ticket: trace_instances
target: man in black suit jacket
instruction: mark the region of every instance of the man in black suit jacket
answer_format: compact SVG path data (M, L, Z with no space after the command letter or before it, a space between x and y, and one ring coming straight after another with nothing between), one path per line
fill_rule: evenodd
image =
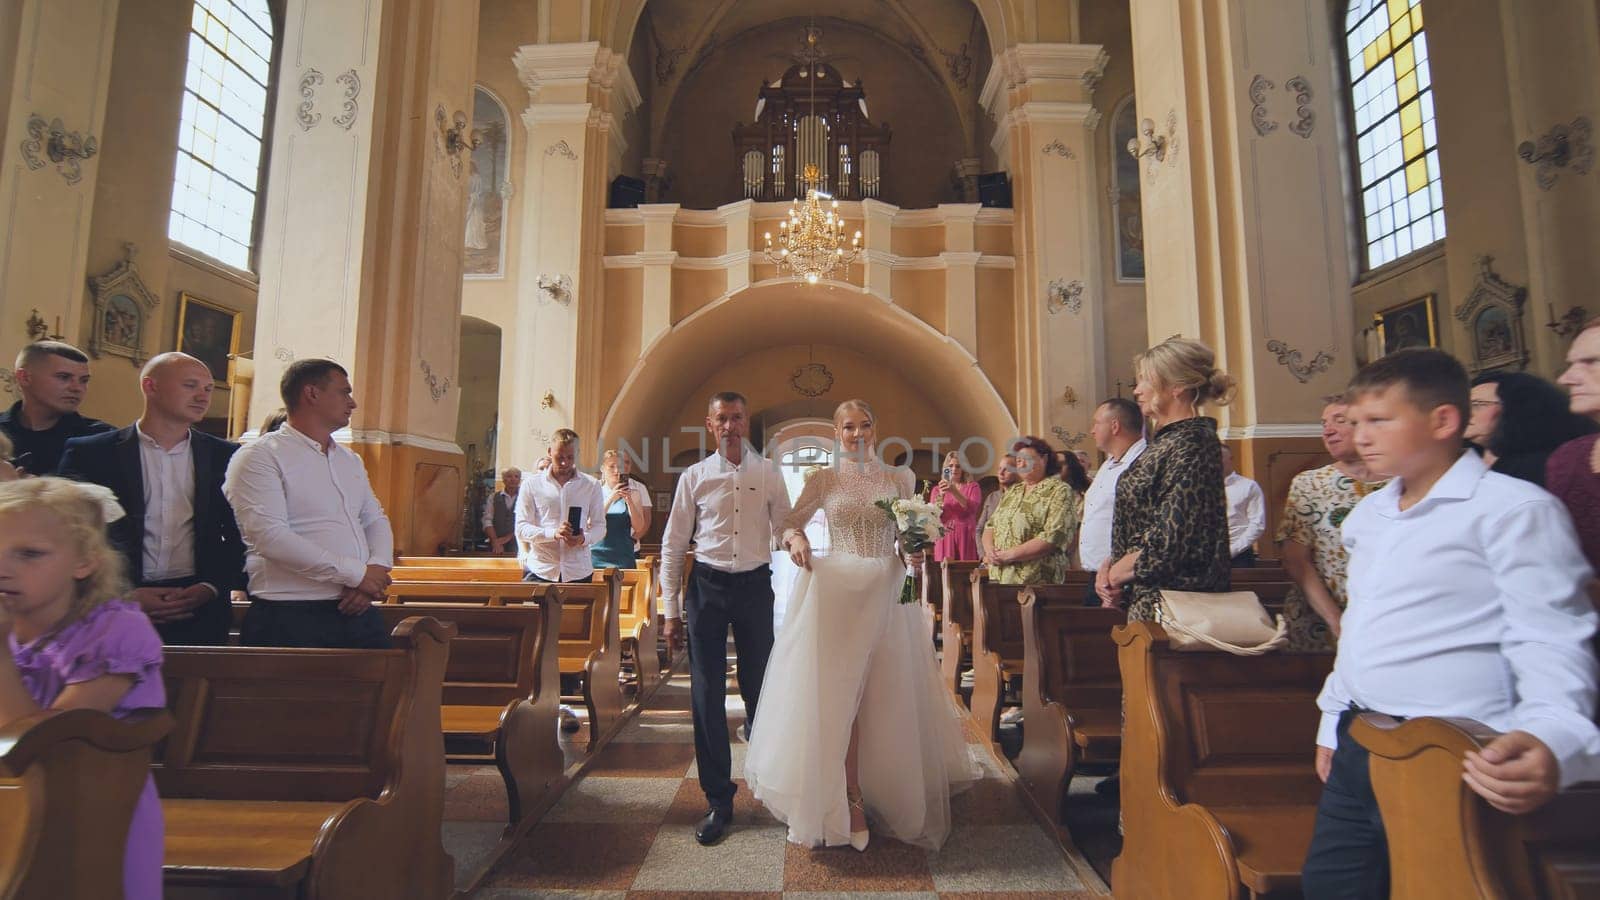
M192 429L208 411L214 378L205 363L185 353L164 353L149 361L140 377L145 400L144 414L134 425L112 432L68 441L58 474L111 488L127 515L110 526L110 538L126 558L133 589L128 596L143 607L167 644L226 644L231 617L230 592L244 587L244 546L234 515L221 490L228 463L239 446Z

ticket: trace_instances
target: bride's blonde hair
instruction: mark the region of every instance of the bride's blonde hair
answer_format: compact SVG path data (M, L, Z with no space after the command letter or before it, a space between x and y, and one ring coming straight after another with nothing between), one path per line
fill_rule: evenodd
M872 424L876 424L875 414L870 406L866 401L859 399L849 399L839 404L833 415L833 422L837 429L843 418L849 412L854 411L864 414Z

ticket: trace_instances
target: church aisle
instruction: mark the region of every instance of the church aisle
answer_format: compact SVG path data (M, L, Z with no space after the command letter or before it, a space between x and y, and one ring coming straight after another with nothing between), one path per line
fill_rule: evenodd
M713 897L823 898L868 893L890 900L932 900L939 897L998 898L1088 898L1109 894L1082 856L1070 859L1027 812L1011 780L976 744L987 777L953 800L954 834L941 852L931 853L876 836L864 855L844 847L812 851L787 843L784 828L750 797L741 778L745 744L734 742L734 776L742 788L735 801L735 828L718 847L696 845L692 828L706 808L695 774L687 675L680 671L600 755L589 771L531 831L524 850L512 854L473 896L477 900L525 900L529 898L620 900L626 898ZM488 790L492 769L455 782L449 803L458 813L471 807L471 796ZM742 706L730 684L729 716L731 729L742 721Z

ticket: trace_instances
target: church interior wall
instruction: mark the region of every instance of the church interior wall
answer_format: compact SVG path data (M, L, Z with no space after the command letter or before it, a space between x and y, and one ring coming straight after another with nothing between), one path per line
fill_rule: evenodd
M606 269L603 320L604 337L600 366L600 395L607 398L615 397L641 354L643 275L642 268Z
M85 277L107 274L123 260L127 242L136 246L135 264L142 281L161 303L145 326L144 346L149 355L177 348L180 296L185 293L239 313L241 353L253 348L258 287L256 275L226 267L167 238L192 4L191 0L148 0L133 14L118 15L105 122L99 140L105 149L99 157ZM123 357L106 355L96 361L94 383L82 407L83 413L121 426L132 422L142 411L143 399L137 375L140 364ZM215 390L208 416L216 428L226 427L230 390ZM91 342L94 315L85 313L80 333L67 335L65 339L87 349ZM84 309L92 311L92 292L84 285Z
M848 82L864 82L871 121L888 123L894 136L884 157L882 200L907 208L921 208L958 199L949 176L955 163L968 155L969 143L953 100L925 63L901 45L893 44L875 31L833 19L822 19L823 47ZM674 179L664 199L697 209L711 208L742 198L730 131L735 121L751 122L760 86L784 73L807 23L803 18L767 23L727 40L696 69L672 97L663 128L658 157L669 160Z
M1115 113L1135 92L1131 26L1127 0L1091 3L1079 10L1083 42L1102 45L1107 54L1107 64L1094 96L1095 108L1102 114L1094 136L1097 191L1091 201L1096 207L1101 232L1100 249L1101 282L1104 295L1104 383L1113 396L1118 382L1123 382L1125 394L1131 395L1133 376L1132 357L1149 345L1145 288L1142 274L1120 278L1117 262L1119 226L1110 197L1115 189L1113 169L1127 152L1113 135ZM1093 404L1105 398L1084 398L1079 402Z
M461 352L458 372L460 397L456 443L467 457L469 472L494 466L494 459L487 456L488 436L495 425L499 414L503 346L501 329L483 320L463 315L461 327Z

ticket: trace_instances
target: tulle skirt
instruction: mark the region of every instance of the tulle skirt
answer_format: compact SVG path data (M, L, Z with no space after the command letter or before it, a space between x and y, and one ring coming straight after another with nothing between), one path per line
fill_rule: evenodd
M859 779L870 828L875 833L928 849L940 848L951 830L949 796L982 776L964 739L952 697L941 687L926 623L919 605L898 603L906 570L894 557L870 558L840 553L813 558L811 571L800 572L771 655L745 765L746 780L756 798L789 827L789 841L806 846L848 844L850 829L844 763L853 723L858 725Z

